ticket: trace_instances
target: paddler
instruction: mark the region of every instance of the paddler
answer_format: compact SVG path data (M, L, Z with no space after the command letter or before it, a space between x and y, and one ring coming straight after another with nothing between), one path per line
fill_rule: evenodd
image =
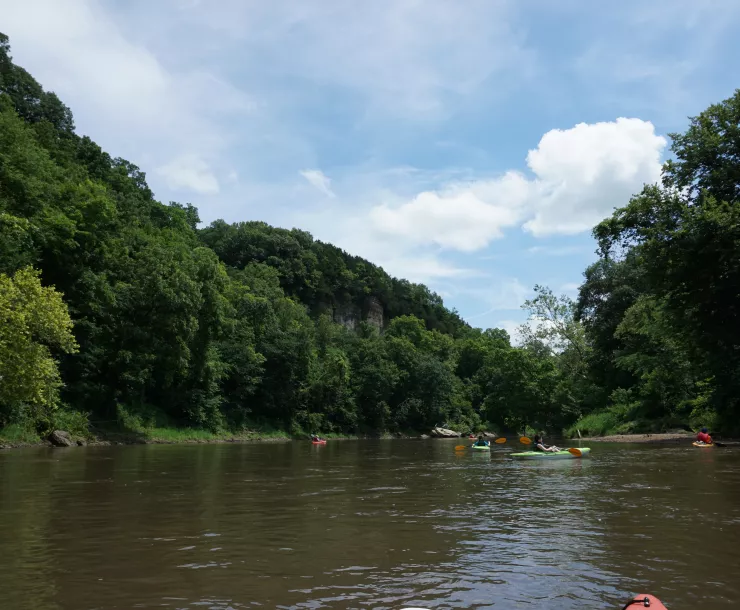
M488 442L484 440L483 435L479 436L477 442L476 440L475 446L489 446L489 444Z
M558 452L562 450L556 446L550 446L545 444L543 436L538 434L534 438L534 443L533 443L535 451L550 452Z
M708 432L707 428L703 427L697 435L697 442L705 444L712 444L712 439Z

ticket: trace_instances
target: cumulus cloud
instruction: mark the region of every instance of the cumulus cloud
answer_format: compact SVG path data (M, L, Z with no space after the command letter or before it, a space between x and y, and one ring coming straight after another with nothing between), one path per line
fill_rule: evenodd
M572 234L588 230L596 223L611 213L614 208L625 204L644 184L656 182L660 177L662 152L668 142L664 137L656 135L652 123L638 119L619 118L615 121L590 124L581 123L568 130L553 130L544 135L536 149L529 152L526 162L537 178L532 181L531 208L535 214L523 227L537 236L553 234Z
M307 182L313 186L326 196L332 198L337 197L331 188L331 179L326 176L321 170L302 170L298 173L305 178Z
M49 0L27 0L23 2L0 0L0 12L3 16L3 32L9 35L15 59L47 88L56 92L73 110L78 131L89 135L115 156L124 156L144 167L160 167L154 174L163 176L173 188L211 194L218 191L217 181L196 157L214 157L224 152L234 134L220 121L253 112L255 105L253 100L234 86L209 71L193 65L173 67L141 41L139 36L131 36L125 29L125 20L110 7L95 0L71 0L64 2ZM152 23L145 15L139 15L139 23Z
M196 155L189 154L177 157L167 164L157 169L157 173L165 178L170 188L174 190L190 190L202 194L215 194L219 192L219 184L217 179L206 162Z
M522 215L521 207L527 200L528 182L521 174L510 172L498 180L464 185L453 185L439 192L429 191L421 193L399 207L381 205L371 210L370 219L379 230L405 238L417 244L434 243L443 247L469 252L485 247L491 239L502 236L502 228L514 225Z
M497 178L447 186L438 190L422 192L409 201L394 207L382 203L370 212L370 219L378 230L404 237L418 244L432 244L467 252L484 248L491 240L501 237L503 229L519 225L537 237L554 234L574 234L588 230L616 207L622 205L646 183L656 182L660 178L662 152L666 145L666 139L657 135L651 122L638 119L619 118L615 121L590 124L581 123L568 130L551 130L542 137L537 148L528 152L527 164L534 177L529 178L513 170Z

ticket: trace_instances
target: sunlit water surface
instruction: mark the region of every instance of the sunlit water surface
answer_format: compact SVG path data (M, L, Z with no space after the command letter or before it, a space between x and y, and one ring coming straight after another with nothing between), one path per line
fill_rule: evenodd
M633 592L657 594L669 608L740 608L740 448L594 444L590 459L520 463L508 458L512 445L495 446L490 455L453 451L458 441L334 441L323 447L306 443L114 447L0 451L0 609L214 608L403 608L619 608Z

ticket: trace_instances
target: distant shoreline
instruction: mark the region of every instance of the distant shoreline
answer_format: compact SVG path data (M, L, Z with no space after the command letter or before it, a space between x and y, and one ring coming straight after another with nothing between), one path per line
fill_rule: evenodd
M115 446L165 444L170 445L179 444L183 445L204 444L234 444L267 443L295 441L305 441L309 439L292 437L285 433L262 434L255 432L242 435L213 436L209 438L188 438L186 433L182 438L161 438L122 434L102 435L96 439L83 442L83 446ZM642 444L679 444L695 440L695 433L683 432L685 433L661 433L609 435L597 437L572 438L567 440L571 442ZM425 435L409 434L382 434L378 435L325 435L329 441L368 439L417 439L430 438ZM34 442L11 442L0 440L0 450L36 447L54 447L48 440L41 440ZM467 441L467 437L431 439L429 440ZM728 439L729 444L740 444Z
M695 439L695 434L688 432L683 433L664 433L642 434L630 434L610 435L599 437L584 437L580 439L574 438L569 440L575 440L591 442L637 443L678 443L684 441L691 441Z
M133 433L110 432L97 435L94 439L83 439L79 437L73 437L76 446L90 447L113 446L154 445L233 444L270 443L297 441L309 441L309 437L291 437L288 433L277 431L270 433L250 432L242 434L212 434L202 437L199 430L175 429L175 434L158 436L157 431L145 431L139 434ZM355 435L319 434L329 441L368 439L418 439L421 435L401 434L386 434L373 435ZM0 450L5 450L38 447L60 448L64 449L70 447L57 447L48 440L44 439L33 441L16 441L0 438Z

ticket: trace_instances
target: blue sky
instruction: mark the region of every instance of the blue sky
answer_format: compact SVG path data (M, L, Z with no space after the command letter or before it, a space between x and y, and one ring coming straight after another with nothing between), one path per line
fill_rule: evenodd
M282 227L299 227L383 266L389 273L428 284L475 326L513 328L525 318L519 307L537 282L573 296L586 265L594 259L590 227L648 182L658 180L660 165L670 152L666 133L685 130L688 117L729 96L740 83L740 3L735 0L629 0L619 3L572 0L375 0L371 2L344 0L64 0L0 0L1 29L10 36L14 59L72 107L78 128L110 152L139 164L159 199L194 203L204 221L260 219Z

